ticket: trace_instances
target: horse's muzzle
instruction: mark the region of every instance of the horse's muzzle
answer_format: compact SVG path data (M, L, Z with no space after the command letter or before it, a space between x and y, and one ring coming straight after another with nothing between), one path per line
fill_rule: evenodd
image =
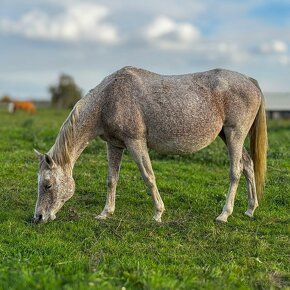
M37 215L36 215L32 218L32 222L36 224L42 222L43 220L43 215L41 214Z

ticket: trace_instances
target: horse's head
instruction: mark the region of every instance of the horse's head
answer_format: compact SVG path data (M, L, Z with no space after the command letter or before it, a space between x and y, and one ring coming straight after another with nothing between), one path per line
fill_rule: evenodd
M39 157L38 187L38 194L33 221L36 223L41 222L45 222L49 220L53 220L56 218L56 214L67 200L74 194L75 186L74 180L71 173L60 166L47 154L42 154L36 151L36 152Z

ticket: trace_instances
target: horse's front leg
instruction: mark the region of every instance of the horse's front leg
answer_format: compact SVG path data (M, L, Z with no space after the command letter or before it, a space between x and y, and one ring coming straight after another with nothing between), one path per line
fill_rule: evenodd
M153 218L156 222L161 222L161 216L165 209L164 204L157 188L154 173L152 168L147 146L146 144L146 140L127 140L126 143L127 148L137 165L140 171L144 181L151 193L155 208L155 212Z
M107 144L107 151L108 167L107 188L107 197L105 206L103 210L96 218L97 219L102 220L100 219L105 219L113 214L115 210L115 206L116 188L119 177L119 174L121 162L122 158L123 150L122 148L118 148L108 143Z

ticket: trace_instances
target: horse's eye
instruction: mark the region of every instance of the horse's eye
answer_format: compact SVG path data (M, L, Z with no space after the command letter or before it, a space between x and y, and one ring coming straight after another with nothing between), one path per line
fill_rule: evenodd
M51 188L53 186L48 184L43 187L47 190Z

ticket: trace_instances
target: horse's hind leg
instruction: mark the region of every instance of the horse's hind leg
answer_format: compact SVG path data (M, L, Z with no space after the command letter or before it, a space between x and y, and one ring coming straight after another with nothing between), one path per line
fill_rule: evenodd
M146 140L127 140L126 145L128 150L136 163L137 164L142 176L145 183L151 192L151 193L155 208L155 212L153 217L157 222L161 222L161 216L165 209L164 204L157 188L154 173L152 168L150 159L146 143Z
M241 163L242 162L243 173L246 179L247 184L248 200L248 208L245 214L250 217L254 217L253 216L255 210L258 206L258 201L256 191L253 162L250 156L245 148L243 148L242 157ZM224 131L222 130L219 135L226 145L227 145L226 137Z
M242 170L242 166L241 162L242 156L243 145L246 135L235 127L224 127L223 131L224 131L230 159L230 187L226 199L226 203L221 214L215 219L220 222L227 222L227 218L232 214L234 205L234 201L239 182Z
M115 204L116 188L118 180L123 150L124 149L118 148L108 143L107 144L107 152L108 166L107 187L107 197L105 206L102 212L97 217L96 215L96 219L105 219L113 214L115 210Z
M258 201L256 191L253 162L251 158L245 148L243 150L242 158L243 168L243 172L245 176L247 182L248 200L248 208L245 214L250 217L253 217L254 212L257 207L258 207Z

